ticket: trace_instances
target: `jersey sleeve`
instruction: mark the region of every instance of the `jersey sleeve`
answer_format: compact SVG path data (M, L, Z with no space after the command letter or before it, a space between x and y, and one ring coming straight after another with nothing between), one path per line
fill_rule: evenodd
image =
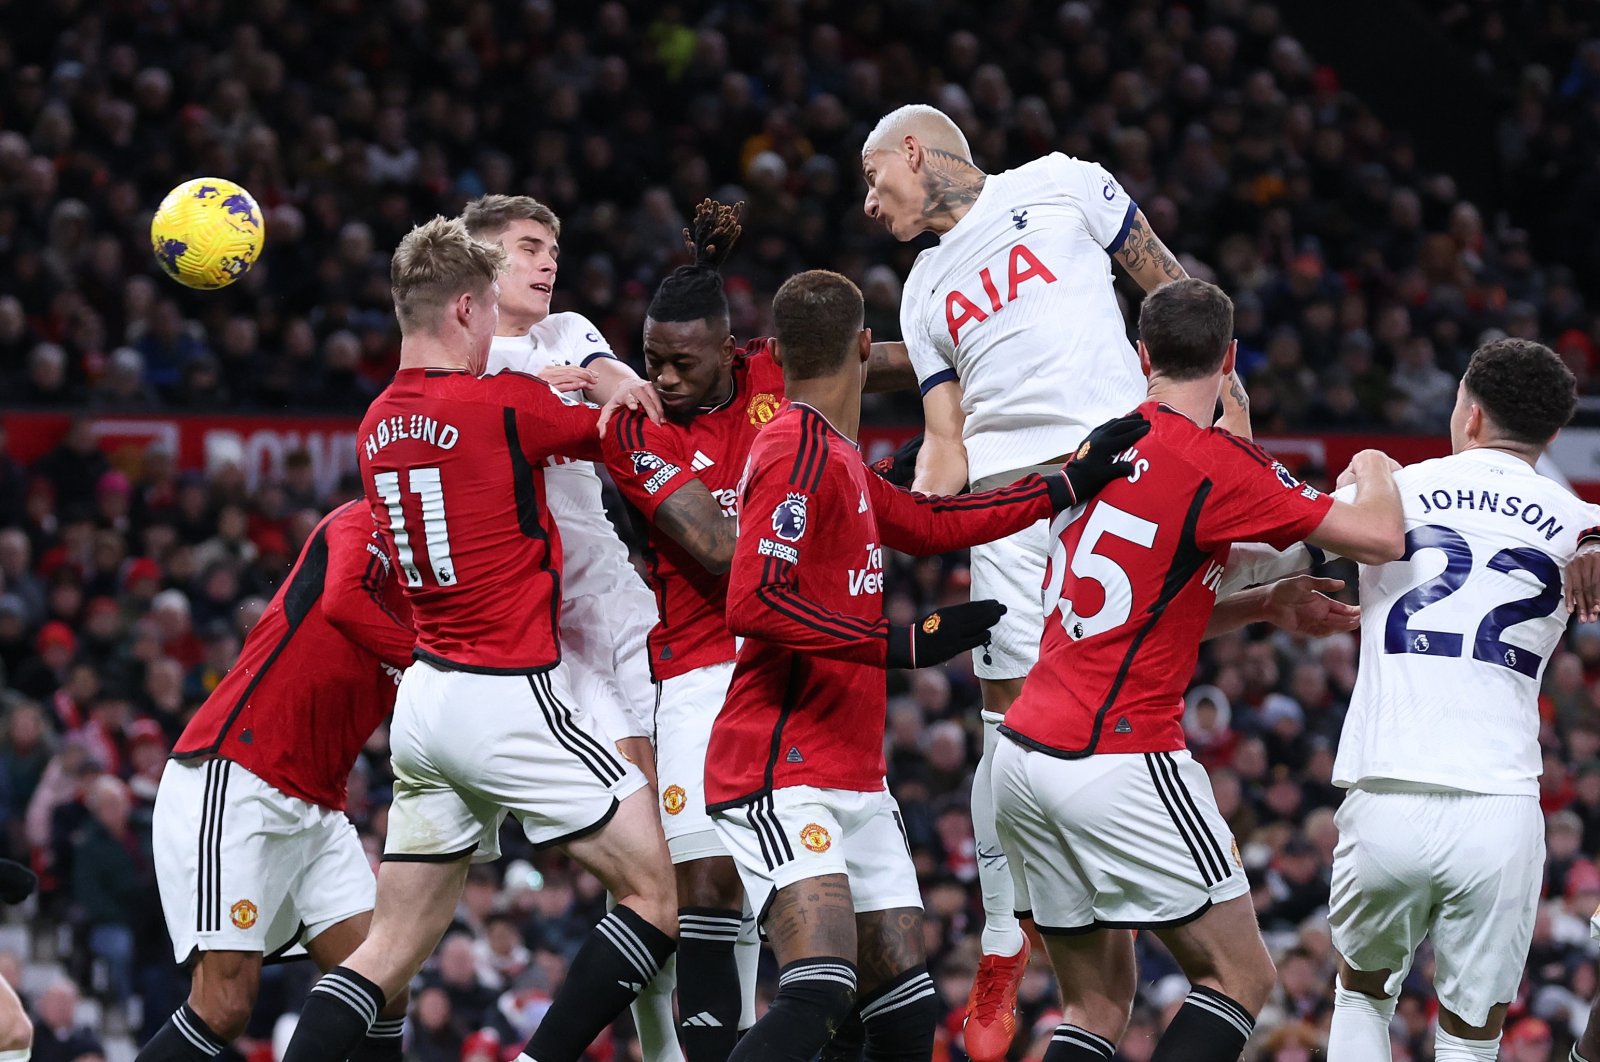
M843 504L837 490L829 490L826 476L820 489L805 492L790 481L789 471L797 464L789 457L779 454L775 460L752 460L740 501L740 525L729 577L727 616L728 630L736 636L758 638L784 648L834 659L884 666L890 625L882 617L872 622L841 614L818 603L801 591L807 535L826 534L829 510Z
M653 520L660 505L677 490L696 480L688 455L692 452L681 429L669 424L657 424L641 411L619 411L609 421L603 445L606 466L623 497L640 510L647 519Z
M328 556L321 604L325 618L341 635L393 667L404 668L410 663L415 642L409 607L394 581L390 561L365 503L355 502L329 522L326 532Z
M1061 192L1075 203L1083 213L1090 233L1110 255L1120 251L1138 209L1137 204L1106 169L1099 164L1077 159L1058 152L1048 156L1047 163L1052 169Z
M924 395L944 382L958 381L957 371L945 352L928 332L924 318L922 283L914 266L903 290L900 315L901 334L918 381L919 393Z
M1013 534L1070 505L1070 492L1061 473L1048 476L1028 475L1010 485L974 494L934 497L903 489L876 475L867 477L868 489L884 546L910 555L929 556L969 547Z
M586 368L592 361L601 358L614 358L615 354L611 346L598 327L583 315L575 312L561 314L562 347L573 364Z
M1288 470L1259 447L1224 432L1213 431L1206 433L1207 445L1193 458L1205 468L1211 480L1211 492L1201 510L1195 538L1201 548L1211 550L1241 542L1260 542L1282 551L1315 531L1333 504L1333 497L1295 479Z
M492 376L498 387L495 397L505 404L507 416L514 418L518 445L530 462L538 463L551 456L560 456L583 460L600 461L604 459L598 431L599 410L586 404L566 402L547 384L535 377L508 371Z

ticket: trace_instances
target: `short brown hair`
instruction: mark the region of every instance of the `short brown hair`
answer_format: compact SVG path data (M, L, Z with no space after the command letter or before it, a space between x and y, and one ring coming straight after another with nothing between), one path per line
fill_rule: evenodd
M816 378L838 370L848 357L863 325L864 305L861 292L852 281L838 273L825 270L813 270L797 274L784 282L773 298L772 308L776 335L786 378L797 380Z
M460 219L435 218L411 230L401 241L391 260L391 291L402 334L418 329L426 330L435 327L437 313L447 302L464 292L479 293L486 289L505 268L507 256L502 247L473 239Z
M1153 370L1172 380L1198 379L1218 370L1233 338L1233 304L1227 294L1214 284L1192 277L1167 282L1148 294L1141 305L1138 325L1139 337L1145 344Z
M1515 441L1543 446L1571 420L1577 404L1576 380L1561 358L1545 345L1525 339L1507 338L1486 343L1473 354L1463 378L1466 391L1477 400L1497 428Z
M499 194L489 194L470 201L463 210L462 217L470 234L477 239L497 239L515 220L531 220L545 225L557 241L560 237L561 221L551 208L531 197Z

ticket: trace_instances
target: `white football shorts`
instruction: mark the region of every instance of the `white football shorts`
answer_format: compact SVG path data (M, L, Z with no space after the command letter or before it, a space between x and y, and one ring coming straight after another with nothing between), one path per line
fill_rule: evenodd
M654 597L636 580L619 586L604 596L579 596L562 602L560 633L563 661L567 668L574 702L592 715L612 740L651 736L655 693L648 662L648 636L657 618Z
M982 679L1013 679L1025 677L1038 658L1043 628L1042 588L1049 551L1049 520L1041 520L1013 535L993 542L973 546L970 551L971 600L994 599L1006 606L1006 613L992 630L990 646L977 648L972 652L974 673Z
M153 815L152 844L160 897L176 960L185 965L201 951L260 952L267 960L304 956L303 945L337 923L374 908L375 877L354 826L344 814L283 793L235 762L217 759L191 765L170 760L162 776Z
M1385 992L1396 996L1411 966L1414 951L1425 936L1431 938L1435 959L1435 988L1441 1005L1472 1026L1483 1026L1493 1005L1515 1000L1533 934L1545 860L1544 819L1536 796L1437 792L1375 791L1352 788L1335 816L1340 836L1333 862L1329 919L1334 947L1357 971L1390 970Z
M777 789L751 803L712 814L712 820L725 848L733 856L751 909L757 913L757 925L762 927L777 891L806 879L831 874L847 875L856 913L922 906L920 891L898 806L888 791L864 792L797 786Z
M663 832L674 864L728 854L705 808L706 755L712 726L725 700L735 664L729 661L692 670L659 683L655 720L655 740Z
M476 861L491 861L499 856L498 827L508 812L516 816L535 847L556 846L597 831L613 816L620 801L646 785L644 776L617 753L613 740L572 696L565 664L534 675L490 675L442 670L420 660L407 669L400 685L389 739L395 782L384 860L446 862L472 855Z
M1026 748L1004 737L993 751L992 777L998 833L1015 882L1021 916L1031 916L1041 933L1069 935L1105 928L1165 928L1193 921L1213 905L1248 893L1248 885L1232 834L1217 809L1207 774L1186 751L1097 755L1069 760Z

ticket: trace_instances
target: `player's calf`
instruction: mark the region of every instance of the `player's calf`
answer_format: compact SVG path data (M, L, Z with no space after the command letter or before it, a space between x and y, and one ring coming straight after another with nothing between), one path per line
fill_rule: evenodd
M924 1062L931 1056L940 1007L935 988L927 969L922 936L923 912L918 908L898 908L857 915L858 953L861 989L856 1008L863 1026L867 1062Z
M776 891L764 925L780 964L779 990L767 1012L740 1041L731 1057L731 1062L808 1062L817 1055L852 1011L856 992L856 916L847 876L839 873L804 879Z
M1249 896L1240 896L1216 905L1188 925L1157 932L1193 985L1190 995L1157 1044L1151 1062L1235 1062L1254 1029L1255 1017L1267 1000L1276 982L1276 970L1261 938Z
M257 997L262 958L260 953L231 951L202 951L194 967L191 992L188 999L139 1053L137 1062L171 1062L212 1058L244 1032Z

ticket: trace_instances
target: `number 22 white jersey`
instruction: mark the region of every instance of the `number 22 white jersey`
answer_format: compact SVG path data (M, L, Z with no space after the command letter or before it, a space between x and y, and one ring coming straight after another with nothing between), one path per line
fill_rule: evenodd
M970 481L1070 454L1093 427L1142 403L1146 387L1113 289L1110 256L1122 247L1138 206L1101 166L1056 153L990 177L966 215L933 247L920 254L905 284L901 312L902 333L923 393L951 379L960 383Z
M1358 679L1340 739L1333 780L1340 786L1396 781L1483 793L1536 794L1542 766L1537 699L1544 667L1567 626L1563 576L1583 536L1595 534L1600 512L1514 456L1492 449L1473 449L1397 471L1406 528L1406 553L1400 561L1361 568L1362 639Z
M600 480L592 462L550 457L546 474L546 496L563 544L562 594L565 599L603 594L624 586L644 588L603 506ZM587 366L593 359L614 356L609 344L595 325L580 313L552 313L523 336L497 336L493 338L486 375L507 369L534 376L550 365ZM570 403L578 399L562 395Z

